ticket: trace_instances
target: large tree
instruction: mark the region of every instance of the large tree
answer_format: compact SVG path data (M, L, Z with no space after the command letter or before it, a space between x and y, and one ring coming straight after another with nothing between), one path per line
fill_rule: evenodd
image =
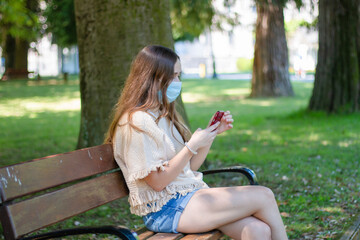
M288 52L284 24L283 6L286 1L282 0L257 0L256 3L257 12L256 33L256 37L253 69L251 89L251 97L268 97L289 96L293 96L294 94L290 81L288 69L289 65L288 60Z
M337 112L352 112L360 110L360 14L360 0L321 0L319 3L319 18L318 22L319 34L319 43L318 62L316 70L314 87L309 106L310 110L322 110L330 113Z
M79 148L96 145L102 143L109 123L109 116L118 98L125 81L128 74L132 59L145 45L152 44L160 44L168 47L173 48L173 42L169 11L169 1L157 0L145 0L129 1L121 0L117 1L83 0L75 0L75 11L79 51L80 69L81 115L81 125L78 143ZM181 103L181 99L177 102Z
M38 0L3 0L0 5L0 18L1 22L0 29L0 41L3 52L3 56L5 59L5 72L1 79L5 80L15 78L27 78L28 73L27 68L27 59L29 46L29 42L36 39L39 29L38 12L39 14Z

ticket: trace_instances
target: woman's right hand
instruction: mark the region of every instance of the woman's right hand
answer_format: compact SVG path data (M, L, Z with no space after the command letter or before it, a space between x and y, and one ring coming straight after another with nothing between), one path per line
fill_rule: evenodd
M217 123L205 129L198 128L193 134L189 141L188 142L189 147L195 151L197 151L197 149L210 145L214 140L217 135L217 127L219 126L220 122L217 122Z

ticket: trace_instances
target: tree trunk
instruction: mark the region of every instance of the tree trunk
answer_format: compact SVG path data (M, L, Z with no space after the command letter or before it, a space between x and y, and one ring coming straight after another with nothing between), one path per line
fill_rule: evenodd
M329 113L338 112L352 112L359 111L360 99L360 21L360 2L357 0L323 0L319 2L319 45L318 62L316 70L313 92L309 105L309 110L322 110Z
M172 48L174 43L172 36L169 12L169 1L157 0L133 0L129 1L121 0L117 1L95 0L75 0L75 10L79 51L81 104L81 125L77 147L81 148L101 144L110 121L109 117L116 102L129 72L131 63L136 54L145 46L151 44L157 44ZM183 109L182 101L179 107Z
M14 68L15 64L15 59L16 43L15 38L8 34L5 38L4 52L5 62L5 70L9 69L10 68Z
M268 97L293 96L294 94L289 78L288 65L288 55L287 44L285 34L284 24L283 7L276 3L276 1L266 0L265 2L257 5L256 37L254 59L252 81L251 97Z
M28 60L28 56L29 42L26 40L18 38L16 38L16 46L15 57L15 61L14 65L15 69L22 69L27 71Z
M8 34L6 37L4 49L5 65L5 71L2 77L2 80L6 80L24 78L28 78L27 63L28 51L29 45L28 41L19 38L15 38Z

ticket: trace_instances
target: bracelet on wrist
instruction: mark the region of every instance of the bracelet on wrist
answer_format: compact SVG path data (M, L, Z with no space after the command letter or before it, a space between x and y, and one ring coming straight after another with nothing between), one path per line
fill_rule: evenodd
M195 155L198 153L192 149L188 146L188 142L185 142L185 145L188 150L193 154Z

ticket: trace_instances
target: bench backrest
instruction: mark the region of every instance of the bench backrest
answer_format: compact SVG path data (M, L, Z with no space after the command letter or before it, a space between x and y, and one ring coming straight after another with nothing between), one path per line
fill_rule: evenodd
M61 221L81 213L128 195L128 190L120 170L113 157L112 145L107 144L106 144L62 154L55 155L22 163L0 168L0 217L3 227L5 239L16 239L26 234Z

